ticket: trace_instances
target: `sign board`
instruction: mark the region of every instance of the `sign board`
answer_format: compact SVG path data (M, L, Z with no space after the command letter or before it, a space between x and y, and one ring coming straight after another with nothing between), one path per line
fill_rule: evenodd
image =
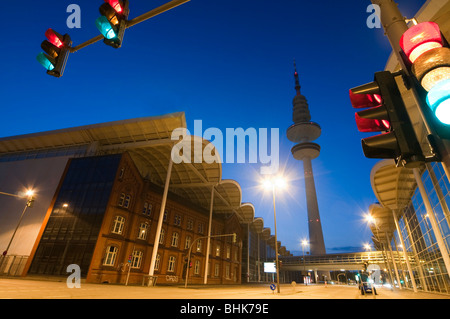
M264 262L264 272L267 273L276 273L276 269L275 264L274 262Z

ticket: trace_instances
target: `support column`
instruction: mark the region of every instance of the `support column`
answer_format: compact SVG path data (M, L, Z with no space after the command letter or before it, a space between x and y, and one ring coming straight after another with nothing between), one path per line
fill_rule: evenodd
M405 256L405 260L407 265L408 271L410 275L411 281L413 287L413 291L416 292L417 292L417 286L416 288L415 278L410 264L409 259L403 237L398 223L398 219L394 210L392 210L394 220L397 231L403 248L403 252Z
M406 228L409 238L411 238L411 247L412 247L416 262L418 271L419 271L419 279L422 285L423 288L424 286L424 291L426 291L427 293L428 290L424 274L417 250L415 246L414 239L411 232L408 220L405 220L405 224Z
M396 277L399 287L400 290L402 290L402 287L399 275L398 270L396 263L395 257L394 257L392 249L390 242L387 243L389 249L392 261L393 264ZM395 286L394 284L393 282L393 286Z
M170 183L171 173L173 164L172 157L170 156L164 189L161 206L158 222L154 243L152 254L151 262L149 272L149 276L153 276L157 253L159 246L159 242L161 231L163 221L167 198L169 185ZM150 285L150 280L149 283Z
M425 188L422 182L421 176L418 168L414 168L413 170L416 181L422 198L433 230L434 234L446 268L447 274L450 274L450 259L448 251L444 241L438 224L435 215L433 211L427 194L426 193Z
M212 186L211 192L209 221L208 231L207 246L205 262L204 284L207 284L207 279L209 267L210 246L211 236L212 221L213 207L214 199L215 187L216 186Z

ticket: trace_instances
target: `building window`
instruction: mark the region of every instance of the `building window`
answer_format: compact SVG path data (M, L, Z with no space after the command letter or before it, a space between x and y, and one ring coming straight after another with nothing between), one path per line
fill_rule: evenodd
M215 255L216 257L220 257L220 244L216 244L216 251Z
M162 228L160 234L159 244L164 244L165 236L165 229Z
M146 240L147 238L148 231L149 225L148 223L141 223L139 228L138 239Z
M225 277L226 279L230 279L231 278L230 275L230 265L226 265L225 272Z
M192 219L188 219L187 222L187 224L186 229L192 231L193 229L193 227L194 223Z
M142 213L145 215L147 215L147 213L149 206L148 202L144 202L143 209Z
M142 263L143 255L143 253L144 252L135 250L136 251L133 251L132 257L131 268L140 268Z
M170 272L174 272L175 270L175 266L176 258L174 256L170 256L169 259L167 271Z
M114 266L115 261L117 256L118 250L119 249L115 246L108 246L106 250L105 258L103 264L103 265L108 266Z
M125 197L126 197L125 193L121 193L119 197L118 203L119 204L117 205L122 207L124 205Z
M176 214L174 217L174 225L179 226L181 226L182 218L180 215Z
M214 271L214 275L215 277L219 277L220 273L220 265L217 263L215 263Z
M189 249L191 245L192 240L191 236L186 236L185 243L185 249Z
M231 247L229 246L227 246L226 251L226 258L229 259L231 258Z
M200 222L198 224L198 233L203 234L204 230L204 224Z
M197 252L201 252L202 248L202 240L197 240Z
M119 179L122 179L124 175L125 169L126 168L121 168L119 175Z
M167 222L168 216L168 212L166 209L164 212L163 222Z
M198 275L200 272L200 261L198 260L196 260L194 266L194 274Z
M114 220L113 229L112 228L112 233L118 234L122 234L125 222L125 218L121 216L116 216Z
M129 208L131 201L131 195L126 195L125 200L123 206L125 208Z
M160 268L161 260L161 255L159 254L158 253L156 257L154 269L157 270L161 269Z
M178 247L179 236L178 232L173 232L172 237L171 246L174 247Z

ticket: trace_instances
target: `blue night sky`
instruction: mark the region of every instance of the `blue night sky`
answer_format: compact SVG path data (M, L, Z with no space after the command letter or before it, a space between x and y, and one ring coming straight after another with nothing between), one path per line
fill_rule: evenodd
M290 251L301 251L300 240L308 236L302 163L293 159L290 150L293 145L286 137L286 130L292 123L292 100L295 94L293 60L295 59L300 77L301 93L308 99L312 120L322 126L322 136L315 142L321 145L321 155L312 162L327 253L362 250L362 243L370 241L371 234L362 217L376 199L370 184L370 171L377 160L366 159L361 150L360 139L368 136L357 131L348 95L348 89L373 80L373 73L384 69L391 49L382 29L371 29L366 26L368 1L220 0L194 0L126 30L123 45L120 49L113 49L101 41L70 55L63 78L50 77L36 60L45 31L50 27L62 34L69 33L75 46L99 34L95 23L102 0L46 0L9 1L3 5L3 44L0 53L2 64L0 79L3 115L0 120L0 137L10 136L104 122L185 111L188 128L193 133L194 120L202 120L203 129L215 127L225 132L225 128L278 128L280 136L280 163L289 179L289 189L277 195L277 216L278 240ZM273 234L273 209L271 197L258 186L260 164L234 164L223 164L223 179L234 179L240 183L243 193L242 201L254 203L256 210L255 217L263 217L265 227L270 227ZM169 1L130 0L130 20ZM68 29L66 21L70 14L65 11L70 3L81 7L81 28ZM425 0L396 0L405 17L413 17Z

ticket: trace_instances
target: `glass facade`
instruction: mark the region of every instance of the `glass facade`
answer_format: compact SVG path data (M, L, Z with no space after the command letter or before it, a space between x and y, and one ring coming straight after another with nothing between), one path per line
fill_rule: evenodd
M399 222L400 234L396 230L391 241L391 248L399 253L399 257L396 263L401 283L404 287L413 289L413 287L403 251L405 249L409 258L410 265L414 276L414 281L417 289L425 291L450 294L450 284L449 275L444 263L441 250L440 250L436 240L436 236L431 225L427 211L421 194L418 187L414 192L409 205L402 213ZM421 177L434 215L439 226L439 230L446 246L445 254L449 254L450 234L449 223L450 185L440 162L439 163L427 164L427 168ZM399 235L403 237L405 247L400 246L401 241Z
M30 267L29 274L62 275L67 275L66 269L69 264L78 264L81 269L81 276L86 277L89 267L114 181L122 154L80 158L71 160L54 205Z

